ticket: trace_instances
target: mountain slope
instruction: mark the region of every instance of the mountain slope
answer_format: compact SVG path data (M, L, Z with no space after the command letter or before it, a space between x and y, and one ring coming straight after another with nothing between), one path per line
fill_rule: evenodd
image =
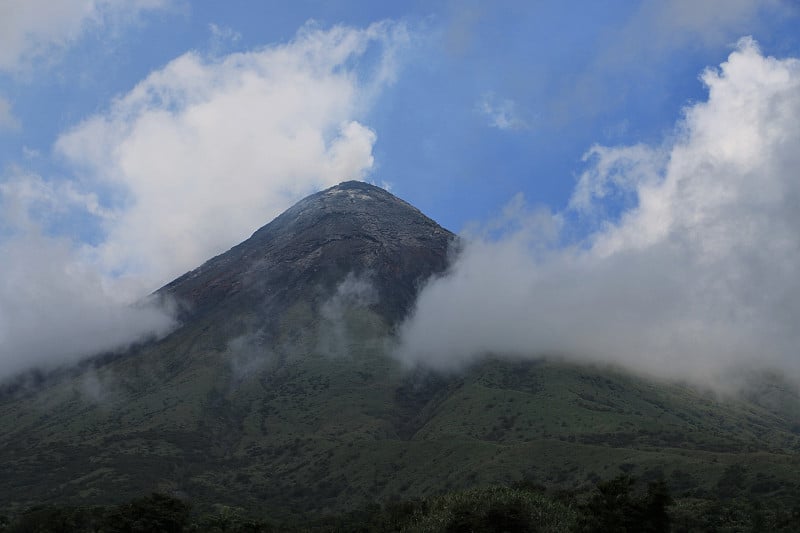
M244 308L265 318L298 300L315 303L322 296L327 296L347 274L366 275L377 290L377 311L391 322L401 318L412 303L419 283L446 267L448 245L454 236L412 206L377 187L360 182L346 182L302 200L255 233L250 239L179 278L162 289L158 293L174 297L189 307L185 317L190 320Z
M489 358L456 375L437 375L422 369L406 369L390 356L392 327L408 312L421 282L445 270L452 234L388 192L363 183L348 182L306 198L239 245L160 289L180 303L182 326L165 339L114 357L102 358L29 387L9 387L0 401L0 505L11 510L40 502L102 503L125 500L155 490L183 495L200 507L220 503L258 509L274 516L344 510L378 499L407 498L475 485L524 480L570 489L626 471L645 478L663 477L681 494L699 497L716 490L731 465L745 465L743 491L768 498L790 497L799 491L797 396L793 387L774 381L770 395L780 401L766 407L745 400L723 401L687 387L644 380L611 368L583 367L548 359L521 361Z

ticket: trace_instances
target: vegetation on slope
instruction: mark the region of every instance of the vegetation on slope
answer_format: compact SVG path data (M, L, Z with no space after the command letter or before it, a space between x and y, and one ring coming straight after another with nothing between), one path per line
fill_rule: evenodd
M758 504L746 500L725 498L701 501L686 499L673 500L665 482L642 483L623 475L598 484L588 491L555 493L523 484L514 486L496 486L457 491L422 499L374 503L353 511L322 517L307 516L290 521L278 521L235 507L219 506L212 511L194 514L186 501L173 497L155 494L115 506L73 507L57 506L36 506L10 517L0 517L0 531L7 533L40 532L80 532L141 533L156 531L173 533L192 532L250 532L398 532L447 532L573 532L577 533L699 531L793 531L800 518L800 504L792 508Z
M579 366L551 359L517 361L490 358L452 375L406 369L386 354L386 324L368 309L349 310L336 325L323 322L308 304L297 304L284 313L276 333L265 338L253 332L251 316L231 316L222 332L212 323L199 322L163 342L123 358L8 393L0 403L0 462L0 509L11 515L38 504L80 506L115 505L154 491L188 498L197 514L209 513L219 506L255 509L279 522L350 512L375 502L424 500L472 488L528 482L554 490L585 490L625 473L648 483L663 479L683 509L691 514L718 499L791 505L800 493L800 443L796 392L774 380L769 387L771 402L721 398L686 386L642 379L612 368Z

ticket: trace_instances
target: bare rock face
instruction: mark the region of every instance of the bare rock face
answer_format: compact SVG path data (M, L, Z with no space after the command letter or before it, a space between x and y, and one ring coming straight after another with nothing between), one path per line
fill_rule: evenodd
M185 308L183 319L190 320L218 313L231 313L247 307L267 320L301 298L311 304L329 296L349 274L369 281L377 292L377 300L373 307L392 325L402 318L410 309L420 285L431 276L444 271L447 265L448 249L454 235L410 205L377 186L350 180L305 198L253 234L249 239L163 287L158 293L176 298Z

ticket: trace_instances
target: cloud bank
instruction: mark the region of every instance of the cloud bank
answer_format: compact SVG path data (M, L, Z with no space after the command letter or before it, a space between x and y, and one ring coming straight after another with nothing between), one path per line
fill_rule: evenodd
M54 149L74 178L42 176L11 168L0 181L0 254L0 378L29 367L59 364L167 332L173 325L169 312L154 305L135 303L145 294L238 243L304 195L345 180L365 178L373 163L372 149L377 135L360 121L381 89L394 79L398 54L409 38L405 27L383 22L364 29L304 27L291 42L242 53L206 56L190 51L151 74L129 92L118 97L104 111L82 122L58 138Z
M569 209L560 214L526 210L517 202L505 213L503 237L496 238L497 230L466 236L466 244L448 274L427 284L419 297L414 314L400 329L398 357L444 369L459 367L489 353L525 357L557 354L585 361L617 363L639 371L675 378L705 381L719 379L729 371L751 366L779 368L795 377L800 376L800 277L800 176L800 60L763 57L753 39L742 39L724 64L701 75L708 90L708 100L688 106L673 135L660 146L593 147L587 154L587 169L579 178ZM594 228L589 236L567 246L562 245L575 219Z

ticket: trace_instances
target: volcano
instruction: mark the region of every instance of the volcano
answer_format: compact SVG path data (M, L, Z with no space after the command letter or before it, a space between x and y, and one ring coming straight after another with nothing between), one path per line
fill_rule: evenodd
M545 357L517 360L490 355L458 373L438 374L421 367L409 368L392 357L396 328L412 312L416 295L431 276L445 275L458 238L410 205L376 186L347 181L302 200L240 244L163 287L156 295L177 302L179 326L168 336L119 353L90 358L77 367L25 384L7 384L0 398L0 507L11 512L42 502L87 505L121 502L153 491L181 496L200 508L224 505L258 510L276 518L346 511L376 501L421 497L461 488L518 481L571 489L625 472L647 479L665 478L678 495L700 495L716 488L730 464L747 463L754 473L742 482L767 497L781 497L798 488L797 394L773 385L770 406L743 400L725 401L683 385L649 381L616 369L580 366Z

